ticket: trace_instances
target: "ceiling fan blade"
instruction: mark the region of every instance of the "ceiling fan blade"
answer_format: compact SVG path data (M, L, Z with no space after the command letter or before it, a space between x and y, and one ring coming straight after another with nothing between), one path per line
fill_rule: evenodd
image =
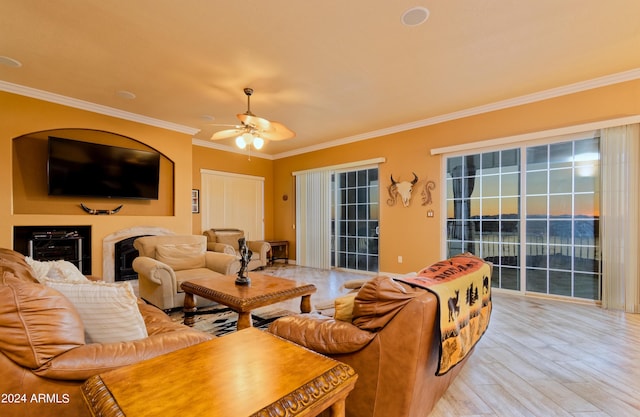
M247 110L245 113L237 114L237 118L241 121L241 126L235 126L235 129L224 130L216 133L212 136L212 140L231 138L235 136L239 136L245 133L249 133L255 137L270 141L278 141L292 138L296 136L294 132L281 123L277 122L273 122L253 114L250 109L250 98L253 93L253 89L245 87L244 91L247 98ZM250 137L248 142L251 143Z
M244 133L246 129L239 128L235 128L233 129L228 129L216 132L212 135L211 140L215 140L226 139L236 137Z
M276 141L290 139L296 136L295 132L294 132L280 122L270 121L270 128L261 132L260 131L260 136L268 140Z
M237 114L238 119L245 125L254 127L258 130L263 131L270 129L271 123L269 120L251 114L243 113L241 114Z
M223 124L209 123L205 125L207 126L218 127L232 127L237 129L241 129L243 126L239 124Z

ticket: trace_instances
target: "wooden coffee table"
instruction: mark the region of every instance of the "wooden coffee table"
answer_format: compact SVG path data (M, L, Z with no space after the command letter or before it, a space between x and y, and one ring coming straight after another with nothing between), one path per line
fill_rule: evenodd
M316 416L328 408L332 417L345 416L345 400L355 385L357 374L350 366L311 351L260 330L251 328L89 378L82 386L82 396L94 416L163 417L197 416L201 417L292 416Z
M238 313L237 330L252 327L251 311L258 308L301 296L300 310L305 314L311 311L310 295L316 291L316 287L311 284L300 283L294 280L254 273L249 273L250 285L235 285L236 275L231 275L219 277L194 279L182 283L181 288L185 291L184 310L184 324L190 326L194 324L197 309L194 296L196 295L227 306Z

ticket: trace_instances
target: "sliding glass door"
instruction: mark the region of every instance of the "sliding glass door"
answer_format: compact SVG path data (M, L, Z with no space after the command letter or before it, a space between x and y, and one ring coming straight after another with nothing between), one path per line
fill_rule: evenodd
M520 204L520 149L510 149L506 150L447 158L447 204L448 208L447 235L447 247L448 257L460 253L469 252L494 263L493 286L501 288L520 290L520 233L521 227Z
M492 285L498 288L597 300L601 297L601 275L599 229L599 137L585 137L577 139L459 156L447 156L447 252L449 256L462 252L470 252L492 262L494 266Z
M331 181L332 196L331 209L332 213L331 230L331 258L333 267L374 272L378 272L378 237L379 215L379 190L378 167L367 168L333 173Z
M296 260L298 265L326 269L333 267L374 272L378 272L379 179L378 181L378 167L384 158L377 158L345 164L306 171L294 172L296 184Z
M600 201L599 186L599 138L592 138L583 140L530 147L526 149L526 232L526 263L527 291L600 300L600 257L599 224Z

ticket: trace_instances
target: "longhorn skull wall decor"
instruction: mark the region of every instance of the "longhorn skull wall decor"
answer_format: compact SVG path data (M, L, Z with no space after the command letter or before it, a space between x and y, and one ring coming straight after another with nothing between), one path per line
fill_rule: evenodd
M411 195L414 185L418 182L418 178L416 174L412 173L414 177L412 181L396 181L391 173L390 180L391 178L391 184L388 188L389 198L386 203L390 206L392 206L396 204L399 199L404 207L408 207L410 203Z

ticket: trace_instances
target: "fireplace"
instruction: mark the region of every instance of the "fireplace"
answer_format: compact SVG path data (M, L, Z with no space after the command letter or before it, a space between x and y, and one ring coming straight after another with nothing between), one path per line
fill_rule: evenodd
M133 246L133 242L137 237L152 235L171 235L175 233L163 228L144 226L139 226L127 229L123 229L106 236L103 240L103 280L106 282L133 280L137 280L137 275L131 268L131 264L138 255L137 251Z
M134 280L138 278L137 274L132 267L133 260L140 254L134 247L134 242L138 237L147 236L149 235L142 235L140 236L135 236L127 238L115 243L114 248L114 281L121 281Z

